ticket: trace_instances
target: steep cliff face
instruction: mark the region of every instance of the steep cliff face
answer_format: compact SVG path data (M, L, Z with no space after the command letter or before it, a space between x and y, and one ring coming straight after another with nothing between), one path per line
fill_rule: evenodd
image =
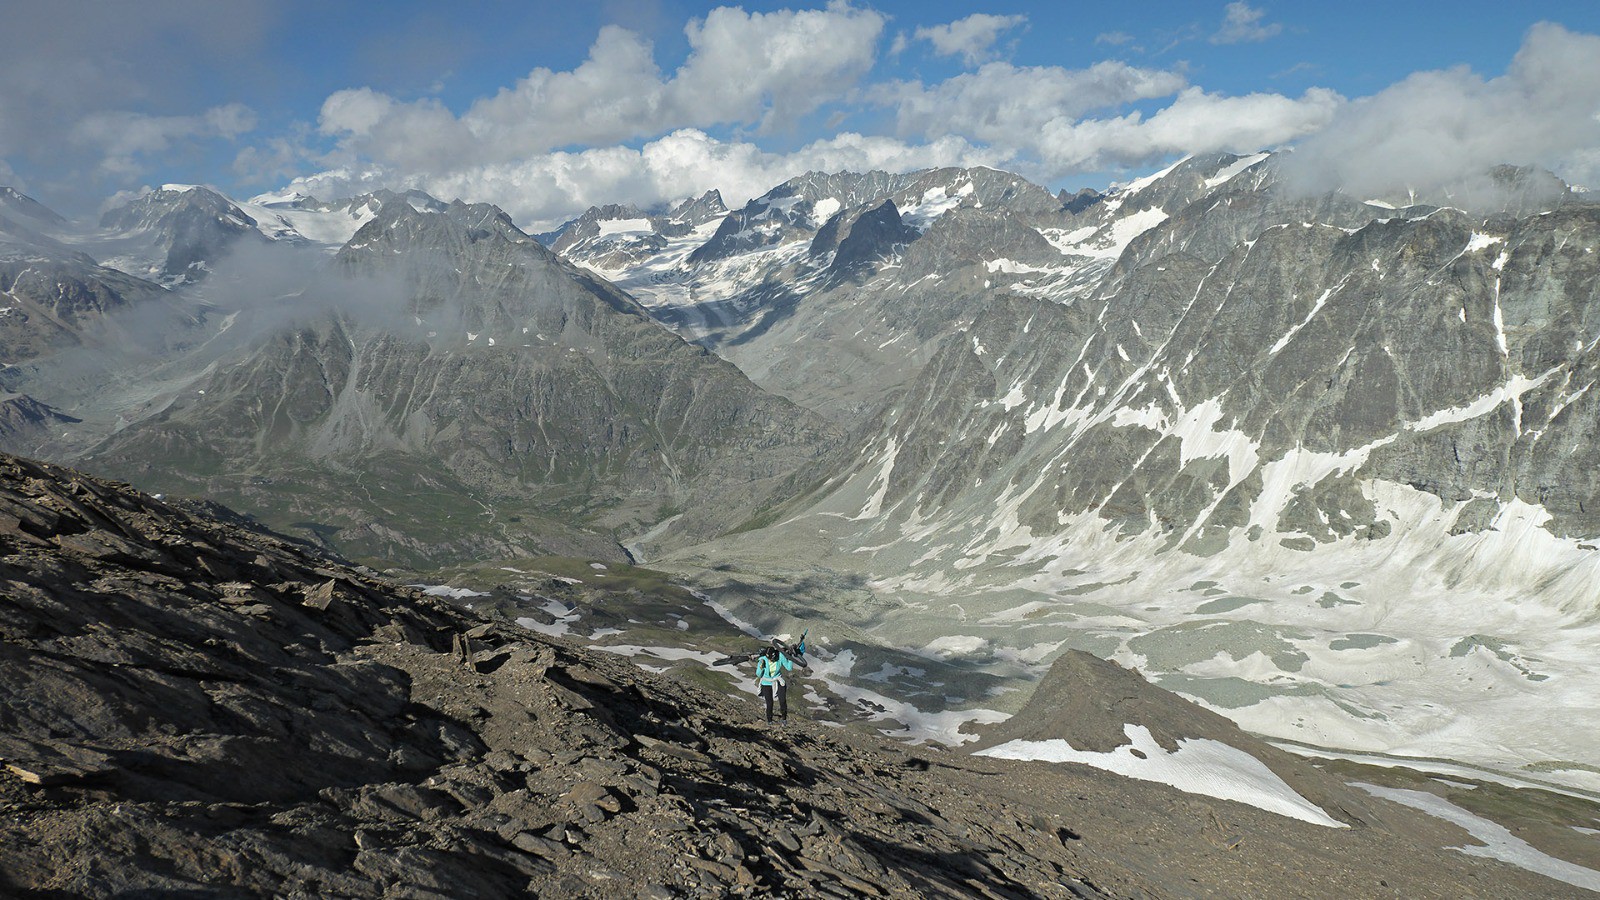
M307 519L347 551L417 561L475 552L583 551L616 557L617 538L676 514L680 541L732 527L767 482L796 468L832 439L827 428L799 409L754 387L732 366L656 326L629 296L557 259L492 206L454 204L430 212L392 201L334 257L334 276L313 286L295 323L266 331L157 417L128 429L92 455L93 464L153 486L215 494L279 516L280 525Z

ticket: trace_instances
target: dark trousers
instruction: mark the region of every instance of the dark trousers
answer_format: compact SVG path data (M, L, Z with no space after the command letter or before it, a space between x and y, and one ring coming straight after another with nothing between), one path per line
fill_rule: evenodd
M787 720L786 684L769 685L763 684L760 688L760 693L765 701L767 722L773 721L773 715L774 693L776 696L781 718Z

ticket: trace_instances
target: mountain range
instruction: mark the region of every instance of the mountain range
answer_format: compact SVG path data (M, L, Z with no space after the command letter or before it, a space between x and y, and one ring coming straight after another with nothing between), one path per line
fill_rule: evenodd
M277 194L238 204L206 188L169 185L77 228L14 191L1 197L0 447L123 478L151 491L213 498L358 561L410 571L554 555L662 568L754 633L798 632L813 621L866 647L834 670L839 679L898 702L895 721L965 742L960 726L1015 714L1053 661L1074 649L1119 662L1286 748L1466 770L1592 797L1600 788L1600 751L1588 737L1599 678L1588 661L1600 606L1596 368L1599 205L1544 173L1501 168L1494 202L1298 193L1279 176L1279 156L1201 155L1107 192L1053 193L1014 174L981 169L804 174L729 212L715 190L659 211L607 205L534 237L493 206L386 192L334 202ZM943 680L930 692L915 673L919 658ZM1560 709L1574 728L1542 727Z
M788 213L789 241L727 261L666 258L611 277L672 312L657 315L738 362L760 384L804 402L852 429L839 451L802 471L753 528L657 560L698 574L703 588L752 621L788 624L815 607L930 655L960 656L986 672L1026 672L1067 646L1119 659L1277 739L1370 752L1461 759L1593 787L1594 750L1583 733L1541 731L1545 710L1578 706L1594 687L1585 660L1597 603L1594 503L1596 205L1534 173L1502 169L1503 205L1487 212L1332 195L1302 197L1281 186L1269 156L1193 158L1099 198L1058 196L1054 210L1028 193L1016 209L953 181L921 197L964 196L900 252L887 240L873 274L832 281ZM771 617L773 592L716 573L726 567L820 585ZM803 191L804 178L752 203L748 221ZM863 384L884 399L862 404ZM748 311L715 319L706 309Z

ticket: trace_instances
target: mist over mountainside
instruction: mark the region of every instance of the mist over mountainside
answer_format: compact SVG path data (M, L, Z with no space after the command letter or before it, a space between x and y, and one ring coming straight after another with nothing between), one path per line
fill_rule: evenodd
M787 474L835 438L826 424L756 389L732 366L662 330L628 296L556 259L493 206L445 203L419 193L381 193L336 203L268 196L252 202L256 218L204 188L156 191L106 216L107 228L61 232L88 245L128 247L106 237L108 230L136 237L145 248L177 247L194 228L193 210L223 205L226 221L274 227L188 245L211 255L185 268L204 277L170 280L171 291L106 269L95 269L93 287L104 294L127 281L147 288L115 322L140 324L142 332L88 354L48 355L16 339L5 385L28 402L6 421L6 447L74 459L89 451L97 466L150 487L223 499L354 554L422 566L466 558L558 552L622 558L617 535L642 532L665 516L676 516L678 542L726 531L765 493L761 483ZM71 420L57 432L40 423L39 404Z
M97 263L95 259L62 239L73 230L70 222L27 196L8 188L0 189L0 325L0 442L10 447L46 442L57 425L73 423L72 417L13 387L31 379L30 367L50 359L85 359L119 351L131 345L151 348L151 356L159 356L172 348L145 326L160 320L175 328L193 320L190 310L160 285Z

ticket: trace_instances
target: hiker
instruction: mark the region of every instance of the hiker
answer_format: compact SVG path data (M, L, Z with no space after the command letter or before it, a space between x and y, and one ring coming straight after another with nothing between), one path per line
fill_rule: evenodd
M795 651L790 651L779 638L774 638L769 646L758 655L756 669L759 685L759 692L765 702L767 723L771 724L773 719L774 696L776 696L781 721L787 723L786 677L784 673L794 669L796 659L801 669L809 668L803 654L803 641ZM792 661L790 657L791 652L795 655Z

